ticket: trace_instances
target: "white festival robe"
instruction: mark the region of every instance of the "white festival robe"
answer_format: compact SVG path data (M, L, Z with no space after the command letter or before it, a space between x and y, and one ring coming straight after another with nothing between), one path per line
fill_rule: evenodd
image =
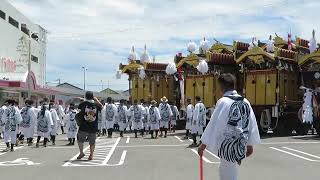
M127 116L128 110L126 106L124 105L119 105L117 108L117 112L118 116L117 117L117 121L119 126L119 130L121 131L125 131L123 130L126 129L128 125L128 121Z
M131 105L130 112L131 110L133 114L132 115L132 125L134 130L138 130L143 129L143 124L142 122L144 109L142 105L133 105L132 107Z
M6 106L2 106L0 109L0 133L3 133L4 132L5 122L2 121L2 117L7 107Z
M189 104L186 109L187 112L185 113L187 114L186 119L186 130L191 130L192 128L192 121L193 117L194 107L192 104Z
M177 106L172 105L171 108L171 110L173 114L171 121L171 125L176 125L177 123L177 119L178 121L180 114L179 116L179 111L177 107Z
M106 104L104 108L104 116L106 125L105 126L106 129L113 129L114 127L114 125L116 121L117 112L117 108L116 105L112 104Z
M151 106L149 110L149 116L150 130L159 130L160 128L160 120L161 118L160 113L158 108L154 106Z
M16 142L16 137L18 125L22 120L22 118L20 112L18 108L14 106L8 106L5 110L1 118L2 122L5 124L4 127L4 142L7 143L7 142L11 142L11 144L15 144Z
M202 135L203 133L203 129L206 125L206 110L205 106L202 102L198 102L195 106L194 109L192 121L192 126L191 133L194 134Z
M213 153L221 158L220 171L220 180L236 180L238 175L238 162L242 160L245 156L246 150L247 145L255 145L261 143L259 132L256 120L255 115L247 99L236 101L228 97L223 97L217 101L216 107L211 117L210 121L205 130L201 138L203 144L207 145L207 149ZM242 97L235 91L226 92L224 96L237 97Z
M169 122L173 114L171 110L171 108L169 104L167 103L160 103L159 105L159 109L161 118L160 123L160 127L163 128L168 129L169 127Z
M35 128L37 120L37 112L35 108L31 107L25 107L21 109L22 122L20 124L21 134L24 135L25 138L33 138L35 130Z
M46 138L48 138L53 125L54 125L53 122L51 112L49 110L45 110L45 112L44 116L41 115L41 111L38 112L37 119L37 135Z
M143 106L144 110L143 111L143 120L142 118L143 123L143 127L147 129L148 127L149 129L149 107L145 106Z
M61 120L58 115L56 110L54 109L50 109L51 116L53 124L52 128L50 132L50 136L51 135L55 136L59 127L60 127L60 124L59 123Z
M78 113L77 110L73 110L69 111L65 117L66 123L66 127L68 132L67 133L67 137L70 138L75 138L77 133L77 124L75 118L76 114Z
M58 127L63 126L64 126L66 122L65 121L64 119L65 115L65 111L63 107L61 106L63 105L58 105L56 111L59 118L57 122Z

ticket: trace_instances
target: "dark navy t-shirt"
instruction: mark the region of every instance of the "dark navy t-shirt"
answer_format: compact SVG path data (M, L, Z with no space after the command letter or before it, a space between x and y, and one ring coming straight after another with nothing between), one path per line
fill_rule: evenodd
M101 105L97 103L93 103L88 101L83 101L85 102L80 103L78 108L82 111L81 112L83 115L81 124L79 128L80 131L88 132L90 133L94 133L98 132L98 116L102 109Z

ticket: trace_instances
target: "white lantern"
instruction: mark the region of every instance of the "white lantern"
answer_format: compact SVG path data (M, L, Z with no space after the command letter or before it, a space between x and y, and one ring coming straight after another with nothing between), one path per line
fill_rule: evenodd
M167 65L166 70L166 74L171 75L172 75L177 72L177 69L175 63L171 62Z
M146 74L144 68L145 67L141 67L137 70L139 71L139 78L143 80L144 79L146 78Z
M197 69L200 73L204 74L208 72L208 65L206 61L204 60L200 60L199 65L198 63Z
M207 50L208 52L209 49L209 41L208 41L204 38L200 43L200 49L201 53L205 54Z
M131 52L129 54L128 59L129 63L133 61L137 60L138 55L137 54L135 51L134 47L133 45Z
M152 61L151 60L146 48L146 46L145 44L144 51L141 56L140 59L141 63L148 62Z
M274 40L273 42L272 37L270 34L269 40L268 40L266 49L268 50L266 51L271 53L274 52Z
M187 46L187 50L191 53L194 53L196 50L197 46L194 42L190 41Z

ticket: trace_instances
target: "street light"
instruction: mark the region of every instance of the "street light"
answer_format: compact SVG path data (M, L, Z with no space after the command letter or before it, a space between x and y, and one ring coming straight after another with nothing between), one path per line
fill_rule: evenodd
M31 33L31 32L28 34L29 38L29 45L28 50L29 48L28 52L29 50L28 66L28 74L27 78L28 78L27 82L28 86L28 99L32 98L31 97L31 76L30 78L31 72L31 39L39 40L38 39L38 34L36 33ZM26 28L26 24L22 24L22 26Z
M82 67L84 74L84 85L83 90L84 88L84 94L86 91L86 72L88 69L84 66Z

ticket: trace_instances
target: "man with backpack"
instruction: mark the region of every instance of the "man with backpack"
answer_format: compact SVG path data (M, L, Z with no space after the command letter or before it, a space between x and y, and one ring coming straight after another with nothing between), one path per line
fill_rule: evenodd
M100 113L102 108L102 105L99 100L95 97L94 98L93 92L89 91L87 91L85 95L85 100L79 104L78 108L80 111L76 116L76 120L79 127L78 133L77 135L77 139L80 152L79 156L77 158L78 160L83 158L85 155L83 151L83 145L87 138L90 146L90 154L88 158L88 160L92 160L93 158L93 153L95 148L96 134L98 131L98 113Z
M237 180L239 168L243 159L250 156L253 152L253 145L260 144L260 138L255 116L248 100L239 95L235 89L236 79L232 74L222 74L218 79L219 85L223 94L222 98L218 100L216 107L211 117L211 119L201 138L202 143L198 149L199 156L202 156L205 149L209 150L221 159L220 168L219 167L220 180Z

